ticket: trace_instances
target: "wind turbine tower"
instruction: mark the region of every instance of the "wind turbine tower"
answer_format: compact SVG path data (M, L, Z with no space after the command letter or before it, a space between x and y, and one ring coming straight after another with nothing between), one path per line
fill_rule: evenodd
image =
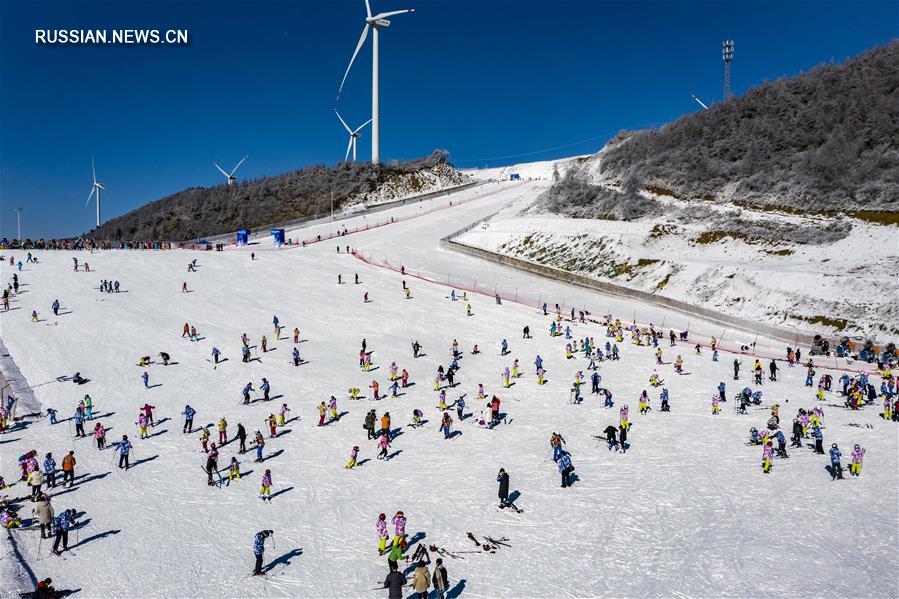
M379 107L379 31L390 26L390 22L386 17L407 13L414 13L415 9L408 9L393 11L372 15L369 0L365 0L367 14L364 28L343 78L337 96L338 101L350 69L355 59L366 40L370 29L373 37L372 46L373 59L372 68L372 153L371 160L373 164L377 164L379 160L380 130Z
M102 184L97 181L94 160L92 156L92 172L93 180L92 189L85 205L85 207L89 204L95 193L96 195L96 226L99 227L101 223L100 189L101 191L106 189Z

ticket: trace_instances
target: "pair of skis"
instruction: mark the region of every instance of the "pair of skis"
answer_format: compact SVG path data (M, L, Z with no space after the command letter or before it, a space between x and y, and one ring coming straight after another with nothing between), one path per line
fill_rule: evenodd
M504 536L502 539L495 539L488 536L484 536L485 541L483 543L479 542L476 536L472 532L467 533L468 538L474 542L476 546L480 548L483 551L494 553L499 546L511 547L506 541L510 540Z

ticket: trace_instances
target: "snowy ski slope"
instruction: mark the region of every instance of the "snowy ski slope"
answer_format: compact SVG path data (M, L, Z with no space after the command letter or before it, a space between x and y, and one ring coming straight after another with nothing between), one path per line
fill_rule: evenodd
M404 300L400 274L363 263L330 241L283 251L262 245L222 252L38 252L40 265L24 267L12 311L0 314L3 340L42 403L68 418L86 392L113 442L126 433L134 443L133 468L124 473L114 465L113 450L99 451L87 440L73 440L71 422L33 421L0 437L0 473L15 481L18 456L33 448L60 459L74 447L79 484L53 493L53 506L82 511L79 544L55 558L34 529L11 533L34 574L89 597L372 597L387 571L386 558L377 557L376 515L405 511L409 538L459 551L477 550L465 532L511 539L493 554L459 553L460 559L446 559L452 597L729 596L896 597L899 560L897 425L881 420L874 406L850 414L835 391L824 401L825 446L839 442L846 466L854 442L868 448L861 478L831 482L826 459L803 447L762 475L760 448L746 445L749 427L763 428L775 400L787 427L798 407L814 407L814 392L803 387L804 369L783 367L781 382L765 384L763 406L737 416L730 401L713 418L709 401L720 380L728 383L728 398L749 382L750 357L744 357L742 381L732 382L730 353L714 364L707 348L697 357L688 343L665 349L661 373L671 394L671 413L659 413L658 392L646 380L656 367L652 350L621 342L621 362L601 364L602 384L614 393L615 409L605 409L590 393L580 406L568 402L575 371L587 369L584 358L565 360L564 339L547 335L550 318L530 307L472 294L473 316L467 318L464 301L450 302L449 287L407 276L413 299ZM495 186L481 199L342 238L338 242L430 278L492 285L631 319L686 327L685 318L627 300L608 298L440 249L437 239L514 201L533 197L544 183ZM186 402L198 410L194 426L212 426L224 415L232 437L238 422L267 433L264 465L242 456L244 477L224 488L207 487L198 433L182 434L180 413ZM484 407L476 398L477 383L502 399L503 422L493 430L479 428L470 416L454 426L462 434L444 441L433 380L438 364L448 365L453 338L464 351L456 387L447 392L448 404L464 393L468 415ZM391 413L396 434L391 461L381 462L361 425L371 408ZM612 454L592 436L618 421L618 406L629 404L634 424L627 454ZM565 490L549 454L549 435L563 433L579 479ZM414 383L400 398L371 399L370 381L377 380L385 394L390 362L408 370ZM253 535L262 528L274 529L276 546L266 543L267 577L251 578ZM509 472L521 514L497 510L495 476L501 466ZM135 420L145 401L155 405L160 423L147 440L138 440ZM249 381L258 389L262 376L271 381L273 401L241 405L241 388ZM173 364L148 368L151 390L143 389L138 358L164 351L171 354ZM286 401L294 418L270 440L263 420ZM318 428L317 404L335 394L343 418ZM252 351L259 361L240 363L240 335L246 331L254 346L267 334L270 352ZM260 478L266 467L272 469L274 497L269 505L258 500ZM501 371L518 357L523 374L509 390L501 387ZM600 325L571 324L573 335L607 341ZM292 366L290 330L301 330L302 367ZM363 374L357 356L364 337L377 369ZM96 288L102 278L120 280L124 293L102 295ZM644 417L637 413L637 395L647 388L655 411ZM542 355L550 382L538 388L532 361ZM360 445L361 468L344 469L352 445ZM180 336L185 321L197 327L201 340L193 343ZM720 327L692 321L690 332L720 335ZM82 386L55 380L77 371L91 381ZM219 467L224 469L237 447L231 442L220 451ZM72 255L90 263L92 273L72 272ZM302 230L306 239L335 230L331 224ZM680 352L689 374L677 376L670 364ZM418 407L428 422L418 430L407 426ZM209 358L214 344L228 360L214 368ZM286 337L275 341L271 316L280 318ZM411 342L418 339L426 356L412 359ZM350 386L361 387L364 400L347 400ZM783 353L782 345L759 339L759 347ZM3 492L14 497L27 493L21 482ZM56 297L64 307L56 318L49 307ZM511 354L499 356L502 338L509 339ZM30 322L31 309L39 310L42 322ZM528 324L534 339L520 338ZM194 257L199 271L185 272ZM4 261L3 281L13 273Z

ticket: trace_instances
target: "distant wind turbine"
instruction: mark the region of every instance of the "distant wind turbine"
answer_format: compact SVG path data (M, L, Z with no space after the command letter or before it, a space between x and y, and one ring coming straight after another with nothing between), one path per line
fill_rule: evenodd
M231 186L237 179L234 174L245 160L249 157L245 155L237 164L230 173L227 172L220 167L217 163L213 162L214 166L226 177L228 186Z
M414 8L382 13L372 16L369 0L365 0L367 15L364 28L340 85L337 97L338 102L351 67L355 59L368 36L369 30L373 32L372 50L373 54L372 73L372 150L371 162L375 164L379 162L380 128L379 117L379 61L378 54L380 30L389 27L390 23L386 18L395 15L415 12Z
M104 190L106 189L102 184L97 181L95 167L94 159L92 155L92 172L93 180L92 189L85 205L86 208L95 194L96 194L96 226L99 227L101 223L100 189Z
M692 94L691 95L691 96L695 101L701 105L703 109L707 110L709 109L707 105L700 100L696 95Z
M344 161L347 160L351 151L352 151L353 161L356 162L357 151L357 145L356 140L362 135L358 132L373 121L370 119L354 130L344 121L337 110L335 108L335 113L349 135L349 141Z

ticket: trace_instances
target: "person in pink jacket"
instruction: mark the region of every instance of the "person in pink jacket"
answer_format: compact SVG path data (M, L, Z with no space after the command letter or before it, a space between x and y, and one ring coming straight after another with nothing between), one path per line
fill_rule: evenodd
M93 433L95 437L98 450L102 450L105 449L105 438L106 430L99 421L95 426Z
M863 458L865 453L865 449L860 447L858 444L855 444L851 455L850 474L857 477L860 476Z
M395 535L392 543L394 547L404 542L406 521L403 511L398 511L392 519L395 530Z
M764 446L763 451L763 473L769 473L771 469L771 461L773 453L773 445L771 441L767 441Z
M389 434L381 434L378 439L378 446L380 449L377 459L381 460L386 458L388 448L390 447Z
M720 395L716 392L712 397L711 401L712 409L712 415L717 415L720 411L719 403L720 399Z
M376 522L376 530L379 537L379 553L383 555L386 551L386 544L389 537L388 529L387 528L386 515L381 512Z

